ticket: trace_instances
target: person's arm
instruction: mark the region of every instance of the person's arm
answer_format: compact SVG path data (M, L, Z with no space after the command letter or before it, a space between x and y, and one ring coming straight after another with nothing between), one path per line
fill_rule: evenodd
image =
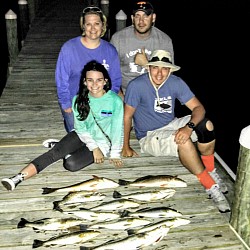
M60 105L65 112L72 112L71 105L70 95L69 84L69 79L70 71L69 73L70 66L66 64L70 61L65 59L66 55L63 48L62 48L59 54L57 61L55 73L55 78L57 90L58 101Z
M201 121L204 119L205 115L206 112L204 107L200 101L195 97L194 97L189 100L189 101L185 103L185 106L189 108L192 111L190 121L188 122L192 122L194 125L195 126ZM178 129L175 133L175 142L178 144L184 144L190 137L193 131L194 130L187 125L186 125L181 128Z
M186 104L185 102L185 106L189 108L192 111L191 116L190 122L192 122L196 125L201 121L204 119L205 115L206 112L204 107L200 101L199 101L197 97L192 97Z
M124 116L124 142L122 151L122 155L123 157L127 157L138 156L138 155L130 146L130 133L132 125L132 121L133 115L135 111L135 108L126 104L125 103Z

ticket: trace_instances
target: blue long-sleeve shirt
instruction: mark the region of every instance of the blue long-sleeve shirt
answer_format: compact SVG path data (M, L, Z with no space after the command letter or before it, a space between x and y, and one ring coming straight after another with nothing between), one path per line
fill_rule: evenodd
M92 60L96 60L105 66L109 73L112 83L112 90L117 93L119 92L121 84L122 79L120 66L120 62L117 50L114 46L105 40L101 39L100 44L97 48L93 49L89 49L84 46L81 42L81 35L65 42L60 51L57 62L56 67L55 77L57 89L58 101L62 109L66 109L72 107L72 101L73 97L77 94L79 87L80 78L82 69L84 68L85 64Z

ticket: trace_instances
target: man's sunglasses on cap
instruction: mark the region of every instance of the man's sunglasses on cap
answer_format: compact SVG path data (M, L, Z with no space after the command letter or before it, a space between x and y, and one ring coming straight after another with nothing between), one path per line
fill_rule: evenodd
M170 63L172 62L168 59L170 58L164 57L161 58L161 59L157 56L152 58L151 58L149 62L155 62L160 61L168 63Z
M82 13L85 14L89 12L93 12L102 13L102 12L98 7L94 7L90 6L92 7L86 7L83 11Z

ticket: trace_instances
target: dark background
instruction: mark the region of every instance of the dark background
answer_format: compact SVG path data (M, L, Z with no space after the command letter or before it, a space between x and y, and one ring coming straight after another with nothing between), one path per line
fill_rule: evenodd
M187 83L206 108L208 117L214 122L217 140L216 151L226 164L236 173L238 163L239 147L239 137L242 129L250 125L249 110L249 80L247 75L249 64L249 50L248 48L250 44L249 33L250 14L249 1L214 0L198 0L194 1L178 0L151 0L157 15L156 26L165 32L172 38L175 52L175 64L181 66L181 70L176 72L176 75L181 76ZM10 8L17 14L18 10L17 0L2 0L0 3L0 29L1 31L0 42L1 65L0 70L0 95L5 86L8 61L8 53L5 28L5 21L4 16ZM131 24L130 16L131 12L132 0L123 1L110 0L109 23L112 35L115 30L115 15L122 9L127 15L127 25ZM188 113L186 109L177 105L177 115L179 116Z

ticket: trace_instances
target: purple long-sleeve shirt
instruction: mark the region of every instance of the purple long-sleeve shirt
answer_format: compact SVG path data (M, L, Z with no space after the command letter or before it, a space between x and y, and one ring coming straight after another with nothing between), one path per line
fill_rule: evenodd
M113 45L106 41L102 39L99 46L94 49L89 49L84 46L81 42L81 36L78 36L64 43L60 51L57 62L56 67L55 77L57 89L58 101L62 109L71 108L72 104L72 99L77 93L79 88L79 84L82 70L87 62L92 60L96 60L104 65L108 71L112 82L112 90L117 93L119 92L121 84L122 78L121 73L120 62L118 54L116 49Z

